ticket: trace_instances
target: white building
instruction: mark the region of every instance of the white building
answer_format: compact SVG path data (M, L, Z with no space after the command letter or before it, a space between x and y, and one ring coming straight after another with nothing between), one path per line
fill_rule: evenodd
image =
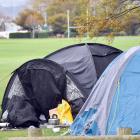
M11 33L18 32L26 32L28 31L24 31L21 29L23 28L10 21L5 21L2 17L0 20L0 38L9 38L9 34Z

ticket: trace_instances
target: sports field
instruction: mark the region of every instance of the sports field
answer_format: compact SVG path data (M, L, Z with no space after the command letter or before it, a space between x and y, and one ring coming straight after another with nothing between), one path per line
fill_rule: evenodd
M25 62L32 59L37 58L41 58L54 51L60 48L62 48L69 45L83 42L87 42L102 43L110 45L123 50L126 50L131 47L136 46L140 46L140 37L134 37L128 36L130 37L116 37L112 43L110 44L105 38L101 37L95 38L91 40L83 39L36 39L20 39L0 40L0 103L1 103L6 84L7 84L9 77L10 79L11 72L12 72L18 67ZM7 137L14 136L26 136L28 132L24 131L16 131L14 132L0 132L0 140L7 140ZM50 134L46 134L46 135L50 135L53 133L49 133ZM48 133L48 131L46 132L47 133Z
M69 45L83 42L87 42L102 43L108 44L117 48L124 50L126 50L131 47L140 45L140 37L134 37L128 36L130 37L116 37L112 43L110 44L105 38L101 37L95 38L91 40L83 39L53 39L55 38L49 39L14 39L6 40L8 39L2 40L0 40L0 104L2 99L5 87L9 78L10 78L11 72L12 72L19 66L25 62L31 59L37 58L41 58L54 51L58 49Z

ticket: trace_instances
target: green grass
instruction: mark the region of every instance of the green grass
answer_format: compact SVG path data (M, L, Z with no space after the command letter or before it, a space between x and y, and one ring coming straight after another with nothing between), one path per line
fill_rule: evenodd
M0 140L8 140L8 138L13 137L26 137L27 135L27 131L23 130L17 130L19 131L15 130L17 131L12 130L14 131L1 131L0 134Z
M27 130L12 130L10 131L1 131L0 134L0 140L8 140L8 138L13 137L27 137L28 135L28 134ZM59 136L67 131L67 128L62 128L60 131L60 132L55 133L51 130L53 129L42 129L42 132L43 136Z
M105 38L101 37L95 38L91 40L87 40L86 38L81 40L79 39L16 39L4 40L6 39L0 40L0 103L1 103L6 84L7 84L8 80L10 77L10 73L13 71L22 64L27 61L31 59L37 58L41 58L54 51L60 48L62 48L68 45L84 42L88 42L101 43L108 44L120 49L125 50L129 49L131 47L136 46L140 46L140 37L134 37L131 36L127 37L116 37L112 43L113 44L109 44ZM7 140L7 137L14 136L27 136L27 132L25 131L13 131L7 132L3 131L1 132L0 133L0 140ZM46 129L45 135L54 135L53 133L47 130Z

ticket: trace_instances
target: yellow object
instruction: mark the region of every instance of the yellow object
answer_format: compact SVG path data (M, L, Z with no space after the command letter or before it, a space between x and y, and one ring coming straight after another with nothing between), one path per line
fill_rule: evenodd
M62 104L59 104L57 108L57 113L59 120L60 118L60 123L65 124L72 124L73 120L72 113L71 112L71 108L69 104L64 100L62 100Z

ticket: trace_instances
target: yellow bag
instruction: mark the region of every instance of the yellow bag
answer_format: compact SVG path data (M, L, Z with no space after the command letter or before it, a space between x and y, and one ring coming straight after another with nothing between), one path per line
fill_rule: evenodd
M58 119L59 118L60 119L60 123L65 124L72 124L73 120L72 113L71 112L71 108L69 104L64 100L62 100L62 104L59 104L57 108Z

